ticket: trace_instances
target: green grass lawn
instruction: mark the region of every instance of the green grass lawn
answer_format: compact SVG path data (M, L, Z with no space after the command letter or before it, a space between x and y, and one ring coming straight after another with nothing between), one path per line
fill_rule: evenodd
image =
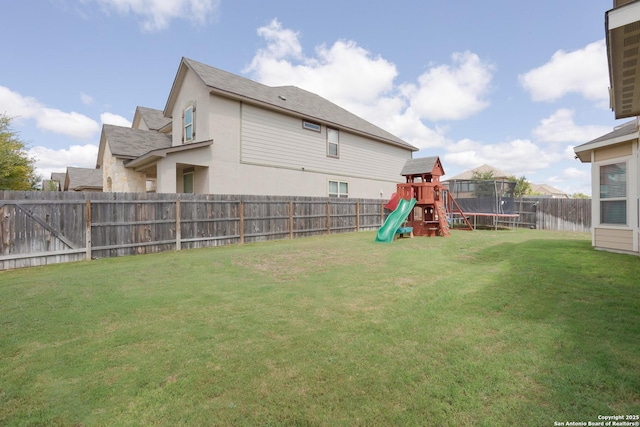
M598 421L598 415L640 414L640 258L592 250L589 235L525 230L508 231L453 231L452 237L403 239L390 244L374 243L375 233L356 233L55 265L0 273L0 425L130 426L145 425L351 426L356 425L514 425L553 426L554 422Z

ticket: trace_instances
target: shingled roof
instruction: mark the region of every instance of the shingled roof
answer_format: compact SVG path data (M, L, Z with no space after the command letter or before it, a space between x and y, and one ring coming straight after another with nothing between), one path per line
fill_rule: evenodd
M291 114L307 118L366 135L382 141L414 151L419 149L399 138L320 96L300 88L292 86L271 87L184 57L165 108L165 116L174 100L176 87L183 72L183 66L188 67L214 92L281 111L287 111Z
M406 176L426 174L432 174L437 165L441 169L442 167L439 162L439 156L430 156L432 157L427 157L411 159L407 160L401 172L401 175ZM443 175L445 171L442 169Z
M102 138L106 138L108 144L112 155L119 157L135 158L143 155L153 150L171 147L172 143L171 136L166 134L151 130L150 131L105 124L102 131Z
M62 186L64 183L66 177L66 173L64 172L52 172L51 175L51 180L56 181Z
M144 121L147 127L151 130L159 130L163 128L167 125L171 123L171 118L164 117L163 111L146 107L138 106L136 109L138 113Z
M597 148L601 148L605 146L612 145L627 141L639 137L638 121L635 118L634 120L627 122L615 127L613 131L586 143L574 147L574 151L581 162L591 162L591 151Z
M102 190L103 186L103 177L102 170L98 169L68 167L67 169L65 181L64 185L64 189L70 191L79 191L88 189L95 190Z

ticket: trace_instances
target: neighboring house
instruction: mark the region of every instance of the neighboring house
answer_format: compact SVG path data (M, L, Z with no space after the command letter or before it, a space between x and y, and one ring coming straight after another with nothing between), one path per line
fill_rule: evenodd
M531 196L534 197L538 196L554 198L570 198L568 194L559 189L547 184L535 184L531 183Z
M640 179L638 171L640 166L638 142L639 135L638 118L615 128L612 132L574 148L577 157L584 163L591 163L592 187L592 243L594 248L640 254L639 247L640 223L639 225Z
M43 180L42 189L44 191L62 191L63 189L66 176L65 172L60 173L52 172L49 180Z
M294 86L270 87L183 57L180 64L163 112L138 106L131 128L104 125L101 137L97 166L102 172L105 191L144 191L154 185L157 192L171 193L182 192L236 194L388 198L395 190L403 166L417 148L376 126L319 96Z
M513 180L515 175L486 164L466 171L442 182L450 189L455 198L464 198L473 197L478 191L478 180L473 176L486 176L491 174L494 185L495 192L500 196L513 196L516 184ZM535 184L531 183L531 195L555 198L569 198L569 196L564 192L547 184ZM487 190L486 186L483 186L483 193Z
M497 194L502 196L508 194L513 193L514 183L511 179L514 175L489 165L484 164L475 168L466 171L453 177L443 181L444 184L455 198L471 198L476 196L479 191L486 192L486 185L481 185L482 189L478 187L478 180L475 176L486 176L490 175L494 184L491 189Z
M67 171L65 177L63 189L65 191L75 191L98 192L102 191L102 172L98 169L67 167Z

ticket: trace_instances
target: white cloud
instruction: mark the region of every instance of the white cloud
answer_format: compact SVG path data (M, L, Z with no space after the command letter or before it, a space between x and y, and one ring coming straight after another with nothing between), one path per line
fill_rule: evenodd
M60 110L46 107L33 97L26 97L3 86L0 86L0 112L6 113L9 117L14 117L18 122L22 120L31 119L35 120L37 127L43 130L64 135L81 140L86 140L95 136L100 129L99 124L94 120L82 114L74 112L64 112Z
M125 118L119 115L107 112L100 114L101 123L108 124L126 127L131 127L132 122Z
M575 113L572 109L559 109L550 116L541 120L540 125L533 130L534 135L540 142L563 143L569 142L580 143L585 143L612 131L611 127L593 125L579 126L573 120Z
M92 140L100 131L100 123L82 114L75 112L64 112L58 109L46 107L33 97L27 97L0 85L0 113L5 113L10 117L15 118L17 123L30 119L35 120L37 127L42 130L67 136L79 140ZM130 127L131 123L128 119L113 113L105 112L100 115L101 123Z
M605 41L604 39L590 44L583 48L570 52L566 52L562 50L557 51L546 64L520 75L518 80L525 90L529 92L534 101L554 101L570 93L578 93L588 100L596 101L600 105L607 106L609 97L608 92L609 80Z
M141 26L144 31L157 31L162 30L168 27L171 20L176 19L184 19L197 26L203 26L208 22L216 18L219 8L220 0L94 0L102 6L104 11L108 13L110 10L114 10L118 13L127 15L132 14L141 19Z
M561 174L548 177L547 182L552 185L561 189L570 195L577 193L582 193L588 195L592 194L590 169L588 165L583 165L581 170L572 166L561 171Z
M83 93L81 93L80 96L81 100L84 105L89 105L93 104L93 99L90 95Z
M90 144L84 145L73 145L67 148L57 150L41 146L36 146L29 150L29 154L36 159L36 172L45 179L49 178L52 172L65 172L68 166L76 167L95 168L97 159L98 150L98 146Z
M268 26L259 28L257 33L267 41L266 47L258 51L245 71L252 74L255 79L270 86L289 85L297 86L321 95L347 109L360 107L379 98L393 88L393 80L397 74L395 65L380 57L376 57L352 41L337 41L330 47L323 45L316 48L315 57L305 57L298 39L299 34L282 27L281 23L274 19Z
M486 99L492 78L493 65L482 61L476 54L469 52L451 54L452 65L440 65L431 68L418 78L418 84L405 85L402 90L408 98L413 109L422 117L431 121L448 120L460 120L472 116L487 107L489 103Z
M470 52L451 55L453 64L436 66L424 73L417 82L398 85L393 82L398 74L395 64L362 48L355 41L339 40L330 46L324 45L316 47L313 56L305 55L300 42L300 34L284 27L275 18L267 25L258 29L257 33L266 43L265 47L258 50L250 64L244 71L254 79L270 86L291 85L300 87L322 96L394 134L419 148L441 147L447 143L444 133L446 129L441 127L429 128L422 120L461 119L476 113L489 104L484 98L488 92L493 67L480 60L478 56Z
M548 168L551 164L564 158L563 153L553 153L525 139L517 139L501 143L491 144L486 144L468 139L446 146L447 152L441 156L444 163L459 167L466 170L477 167L483 164L488 164L518 176L530 174L544 168Z
M431 150L437 148L441 148L452 142L445 136L448 127L442 127L436 126L432 129L424 124L416 113L411 108L407 108L403 113L397 113L390 115L386 121L385 129L395 135L397 135L407 142L422 150ZM413 157L422 157L419 153ZM425 156L434 154L424 154Z
M264 38L267 43L266 49L259 49L254 59L259 58L283 59L289 57L298 58L302 58L302 48L299 41L299 33L289 29L284 29L278 19L274 19L266 26L258 28L257 33L260 37Z

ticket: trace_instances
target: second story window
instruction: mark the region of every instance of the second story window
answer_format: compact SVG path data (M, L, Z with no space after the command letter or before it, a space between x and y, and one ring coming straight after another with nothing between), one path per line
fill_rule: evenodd
M195 137L195 130L194 126L195 120L195 108L192 104L185 109L183 117L183 143L188 143L193 141Z
M332 157L339 158L339 132L337 129L327 128L327 156Z

